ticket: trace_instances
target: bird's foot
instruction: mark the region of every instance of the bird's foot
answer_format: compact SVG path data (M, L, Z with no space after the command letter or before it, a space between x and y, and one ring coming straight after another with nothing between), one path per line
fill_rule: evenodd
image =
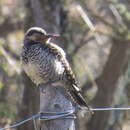
M94 113L94 112L91 108L91 106L90 108L88 105L87 110L92 116Z
M88 110L90 114L91 113L92 116L94 114L94 112L89 106Z
M92 109L90 108L92 107L86 107L88 108L84 107L78 106L80 107L76 107L77 111L80 111L80 116L83 117L85 117L83 116L87 113L91 114L91 117L94 113Z

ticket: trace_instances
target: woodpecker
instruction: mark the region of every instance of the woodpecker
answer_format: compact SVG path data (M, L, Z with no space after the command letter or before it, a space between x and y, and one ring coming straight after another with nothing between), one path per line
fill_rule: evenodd
M46 33L47 32L43 29L38 27L32 27L25 33L24 42L23 49L22 47L22 52L21 56L23 69L24 69L26 73L36 85L43 84L54 83L59 83L63 85L66 91L66 92L73 100L78 106L87 108L89 111L90 109L81 93L81 91L77 84L76 79L68 62L66 58L66 54L65 54L64 50L54 43L50 42L51 37L52 38L59 37L57 36L59 35Z

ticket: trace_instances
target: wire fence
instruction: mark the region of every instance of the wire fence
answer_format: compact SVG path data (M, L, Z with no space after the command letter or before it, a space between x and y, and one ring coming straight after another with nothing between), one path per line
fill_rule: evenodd
M0 128L0 130L12 129L13 128L17 127L26 123L34 119L36 119L40 117L40 116L41 115L38 114L34 115L24 120L17 123L13 125L8 126L3 128Z
M30 121L33 121L34 126L35 130L37 130L36 121L36 119L48 120L52 120L60 118L66 118L64 119L70 118L68 119L73 118L75 119L76 118L74 114L75 113L75 109L71 110L70 110L63 112L58 113L56 112L44 112L36 114L28 118L13 125L8 126L3 128L0 128L0 130L12 129L13 128L17 127L26 123ZM107 108L92 108L89 110L94 111L126 111L130 110L130 107L113 107L109 108L105 107ZM49 115L43 115L45 114L51 114Z

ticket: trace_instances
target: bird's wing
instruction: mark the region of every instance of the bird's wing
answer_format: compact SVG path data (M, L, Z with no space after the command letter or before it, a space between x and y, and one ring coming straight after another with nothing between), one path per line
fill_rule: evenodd
M48 47L51 48L51 49L56 57L59 61L60 63L61 61L61 63L64 68L64 77L65 75L64 79L65 77L70 85L74 84L75 86L74 90L75 88L78 92L79 91L81 90L76 86L78 86L77 83L75 76L71 68L71 67L68 62L66 58L66 54L65 54L64 50L57 45L52 43L48 44Z
M70 95L74 100L76 103L82 107L87 107L89 110L89 107L87 103L81 93L81 89L79 88L74 74L69 64L68 63L68 62L65 58L62 62L64 65L66 73L66 78L67 78L70 85L69 87Z
M79 88L74 74L66 58L65 51L64 53L63 49L58 46L54 44L49 44L50 47L53 52L59 61L60 62L61 62L64 68L63 80L66 81L66 88L69 94L77 104L81 105L79 106L87 107L89 108L84 98L81 93L80 88Z
M77 83L75 76L71 68L71 67L68 62L66 58L66 54L65 54L64 50L57 45L52 43L48 44L48 45L56 56L59 61L59 63L60 61L64 68L64 75L65 77L68 81L70 85L73 84L75 85L75 88L77 91L81 90L77 87L76 86L78 86Z

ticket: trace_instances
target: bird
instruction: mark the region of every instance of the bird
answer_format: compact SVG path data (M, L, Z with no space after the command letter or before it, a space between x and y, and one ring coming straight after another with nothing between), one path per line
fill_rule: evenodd
M66 53L65 52L61 47L56 44L51 42L51 38L52 39L60 36L58 34L54 34L48 33L42 28L38 27L32 27L26 31L24 38L21 56L22 64L23 68L26 73L30 78L37 86L41 84L47 84L51 83L52 84L59 83L63 85L65 89L65 91L73 101L75 104L81 108L87 108L89 111L90 109L87 103L81 93L81 90L78 84L74 74L68 61L66 57Z

